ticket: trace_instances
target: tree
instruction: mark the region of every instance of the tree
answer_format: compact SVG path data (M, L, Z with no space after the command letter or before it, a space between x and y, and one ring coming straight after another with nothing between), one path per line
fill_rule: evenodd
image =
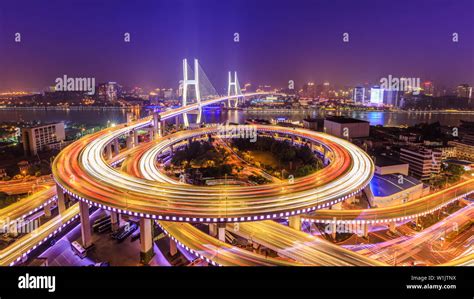
M448 165L445 169L445 171L453 175L458 177L462 176L465 172L464 168L462 166L454 164L448 164Z

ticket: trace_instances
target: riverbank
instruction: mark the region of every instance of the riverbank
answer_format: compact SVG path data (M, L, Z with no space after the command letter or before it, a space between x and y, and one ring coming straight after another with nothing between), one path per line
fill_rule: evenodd
M77 111L83 111L114 110L122 110L129 111L135 108L131 107L127 107L105 106L71 106L67 107L55 106L19 106L15 107L11 106L0 106L0 110L27 110L50 111L66 111L70 110Z

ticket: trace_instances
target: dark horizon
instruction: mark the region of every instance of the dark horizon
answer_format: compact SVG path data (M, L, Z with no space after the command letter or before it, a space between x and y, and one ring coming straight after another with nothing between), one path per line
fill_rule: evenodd
M298 87L309 81L352 86L364 83L377 83L380 78L390 75L401 77L419 77L423 80L432 80L437 87L453 87L464 82L474 86L474 30L472 13L474 4L471 0L399 1L395 3L371 0L361 1L267 1L234 0L228 1L205 0L195 1L89 1L33 1L22 0L0 4L0 92L14 90L38 90L54 85L54 80L63 75L96 78L96 82L115 81L126 86L138 86L146 88L167 87L176 88L181 77L181 58L197 58L217 90L222 91L226 87L227 71L234 70L238 72L241 84L248 82L283 87L292 79ZM126 44L123 40L125 31L131 33L131 42ZM21 43L14 43L15 32L21 32ZM452 32L459 33L459 42L452 43ZM349 44L342 41L344 31L349 33ZM240 42L234 43L234 32L240 33Z

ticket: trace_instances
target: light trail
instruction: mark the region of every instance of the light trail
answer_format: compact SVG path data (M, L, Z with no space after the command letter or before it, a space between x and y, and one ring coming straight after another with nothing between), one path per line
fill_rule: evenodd
M275 250L284 256L309 265L381 265L383 264L332 244L276 223L262 220L273 219L314 212L317 209L323 209L352 196L366 187L373 175L374 167L370 157L361 149L349 142L329 135L303 129L262 126L257 126L261 132L291 135L307 139L324 147L329 153L330 165L312 175L299 179L293 184L288 184L235 187L237 186L202 187L179 184L163 175L155 166L156 157L169 146L203 134L212 134L216 128L203 128L198 130L179 132L162 138L150 144L146 151L142 152L138 169L143 177L136 177L116 171L105 162L103 151L107 144L133 130L154 124L151 116L132 123L116 126L85 137L69 146L60 153L53 163L53 173L58 185L75 198L101 208L130 215L174 222L243 222L239 234L258 239L260 244ZM203 242L209 241L203 232L199 233L190 224L159 222L170 235L177 234L181 240L185 239L187 244L191 244L196 252L212 253L204 248ZM199 108L196 103L159 114L162 121ZM235 263L234 256L230 253L236 248L231 247L224 251L221 263ZM263 262L250 253L239 252L244 263ZM242 95L214 99L202 102L201 106L212 104ZM210 242L212 249L223 248L228 245ZM270 243L266 238L273 238Z
M190 224L175 222L160 221L159 226L163 229L165 233L178 243L178 245L198 257L202 258L213 265L226 266L303 266L303 264L293 261L277 258L268 257L234 246L230 245L215 238L201 231Z
M474 179L459 183L450 187L408 202L398 205L380 208L349 210L319 210L309 215L305 215L303 218L304 221L319 223L327 223L332 222L336 219L339 222L350 222L359 221L360 223L379 224L397 221L402 221L426 215L439 209L474 192Z
M36 212L42 208L47 204L52 203L56 198L56 187L50 187L47 189L42 190L20 200L0 210L0 226L8 226L9 223L13 223L18 220L26 217Z
M455 258L459 259L464 256L474 253L472 245L468 248L464 248L465 242L464 238L461 242L452 242L444 239L440 242L448 242L448 252L443 252L440 254L433 250L433 245L440 241L439 237L445 237L449 234L458 230L458 227L462 227L467 226L466 230L473 232L471 226L474 215L474 204L471 204L457 211L427 228L422 231L410 236L405 236L380 243L352 246L351 250L354 250L366 256L392 264L396 259L397 264L406 262L411 259L420 260L432 265L439 264L443 264L458 263Z
M39 227L33 231L23 236L4 249L0 251L0 265L6 266L10 265L11 266L21 261L22 257L25 257L32 251L62 230L67 225L79 216L79 205L75 204L63 213L58 215Z
M271 221L260 221L256 222L248 222L239 224L239 229L233 233L256 242L275 251L282 256L289 258L298 262L285 261L285 265L349 266L353 265L372 266L381 266L385 264L333 244L329 242ZM165 232L182 247L197 256L215 265L247 266L252 265L281 265L282 261L274 259L229 245L201 231L190 224L164 221L158 221L159 224ZM137 166L146 163L154 165L158 154L159 142L157 144L143 145L132 154L124 163L123 169L136 177L144 176L147 168ZM155 167L156 175L154 179L158 182L169 182L174 185L180 183L170 180ZM202 135L202 130L194 130L194 137ZM227 224L227 229L233 232L233 224ZM152 153L149 159L144 159L148 153ZM187 184L182 186L193 187ZM205 133L211 133L206 129ZM263 129L268 127L259 127Z
M296 230L273 221L262 221L258 222L250 222L240 223L238 230L233 230L232 224L227 224L227 228L231 231L240 236L256 242L279 253L279 254L303 263L307 265L320 266L386 266L386 264L364 256L358 253L343 248L330 242L313 236L301 231Z
M190 222L224 222L253 221L278 218L305 213L330 206L354 195L368 184L373 174L373 164L369 156L359 148L347 141L325 134L303 129L295 129L265 126L259 126L260 130L270 133L289 134L314 141L327 147L332 158L325 177L323 172L318 174L321 179L327 178L328 183L319 187L318 176L310 176L300 179L293 185L289 183L274 185L247 187L212 187L182 186L155 182L118 173L105 163L102 153L106 145L114 139L125 134L130 130L150 125L151 118L147 118L131 124L118 126L85 137L62 151L53 164L53 172L58 183L73 196L80 200L123 213L162 220ZM210 127L196 131L183 131L161 138L153 154L157 154L159 149L193 136L195 134L209 133L217 129ZM168 111L162 114L162 118L175 116L191 107L181 107L172 112ZM156 170L150 169L145 172L145 178L154 179L153 175L160 175ZM225 97L204 102L203 106L226 99Z

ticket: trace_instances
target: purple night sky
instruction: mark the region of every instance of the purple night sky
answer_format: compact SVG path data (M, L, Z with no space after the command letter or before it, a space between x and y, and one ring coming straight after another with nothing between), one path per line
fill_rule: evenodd
M129 1L109 0L93 1L83 0L57 1L18 0L0 2L0 91L24 89L37 90L54 84L55 79L61 75L95 77L97 82L116 81L126 86L159 87L176 87L181 77L181 59L197 57L217 90L225 88L228 70L237 70L241 83L247 82L285 86L290 78L299 86L308 81L337 83L343 85L354 85L366 82L377 82L380 77L393 76L419 77L423 80L432 80L438 85L454 86L463 83L474 85L474 0L400 0L396 1L310 0L177 0ZM344 44L341 37L344 32L350 33L350 42ZM131 32L131 43L125 43L122 36L126 32ZM13 42L16 31L22 34L22 43ZM459 33L459 43L452 43L452 32ZM240 33L240 43L233 42L234 32Z

